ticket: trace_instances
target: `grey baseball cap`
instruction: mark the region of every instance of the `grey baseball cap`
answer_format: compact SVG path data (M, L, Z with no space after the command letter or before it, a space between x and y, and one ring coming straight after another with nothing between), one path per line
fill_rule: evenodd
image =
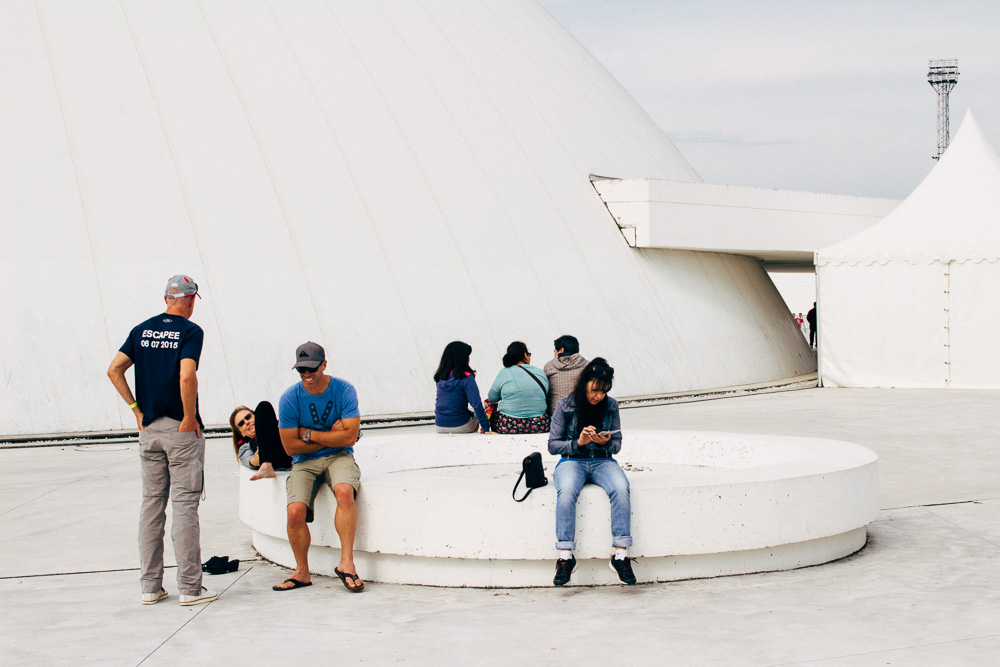
M318 368L325 360L325 351L323 347L316 343L310 341L299 346L296 351L296 361L292 368L302 367L314 369Z
M171 277L168 281L166 286L164 295L168 298L181 298L196 295L201 298L198 294L198 286L189 276L178 274ZM179 290L179 292L171 293L171 290Z

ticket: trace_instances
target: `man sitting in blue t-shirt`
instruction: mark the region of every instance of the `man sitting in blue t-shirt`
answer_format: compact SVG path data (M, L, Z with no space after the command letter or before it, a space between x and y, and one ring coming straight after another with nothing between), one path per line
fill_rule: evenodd
M311 585L307 553L312 540L308 526L316 495L323 478L331 486L337 503L334 521L341 545L341 559L335 571L347 589L353 592L363 592L364 584L357 574L353 556L357 517L355 498L360 485L360 471L354 459L352 445L356 442L361 424L356 390L349 382L323 373L327 367L324 349L316 343L308 342L297 347L295 369L302 379L283 393L279 403L279 430L283 447L293 460L292 469L286 481L287 503L287 532L297 566L291 577L272 588L275 590L288 590Z

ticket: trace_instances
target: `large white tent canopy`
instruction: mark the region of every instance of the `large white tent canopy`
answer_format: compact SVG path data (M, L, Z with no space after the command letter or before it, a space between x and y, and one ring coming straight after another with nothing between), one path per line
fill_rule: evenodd
M867 230L816 253L821 379L825 386L878 387L945 387L1000 388L1000 345L996 344L1000 323L1000 160L969 111L948 150L918 188L882 221Z
M203 289L193 319L207 332L199 379L202 413L207 423L224 423L234 405L276 399L297 377L291 369L295 346L310 339L326 346L332 372L356 384L364 415L432 410L434 402L433 372L446 342L467 340L485 392L510 341L525 340L540 365L559 334L578 335L587 356L603 355L617 368L616 396L641 395L775 380L813 371L813 361L776 291L756 260L724 254L630 249L591 185L589 175L701 180L670 141L604 68L544 10L531 0L302 0L96 0L89 2L6 0L0 4L0 326L2 371L0 435L129 428L133 419L103 373L132 326L161 310L164 281L175 273L190 274Z

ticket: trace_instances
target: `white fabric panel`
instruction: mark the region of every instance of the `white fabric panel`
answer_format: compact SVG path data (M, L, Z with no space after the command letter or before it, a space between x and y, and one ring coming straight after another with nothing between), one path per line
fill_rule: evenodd
M949 297L950 386L962 388L1000 388L1000 290L1000 262L954 262L950 264Z
M840 387L947 387L947 266L939 263L928 264L846 265L821 267L817 280L819 348L819 367L823 386Z
M15 94L0 96L1 276L27 289L2 293L2 357L6 383L0 402L2 434L131 427L131 417L103 374L131 326L161 310L163 284L173 273L189 273L203 288L193 318L207 333L199 376L202 413L207 423L224 423L234 404L276 399L298 377L291 369L295 347L309 338L326 346L332 371L357 385L364 415L432 410L434 401L432 374L447 341L469 341L483 392L492 381L507 343L524 339L539 366L551 355L552 339L565 332L579 336L586 356L605 355L617 369L615 395L630 396L774 380L811 371L812 359L763 269L748 257L630 249L588 179L589 174L699 180L691 166L608 72L541 8L529 0L432 2L374 1L100 0L88 3L0 3L0 83ZM40 359L61 369L58 384L33 369Z

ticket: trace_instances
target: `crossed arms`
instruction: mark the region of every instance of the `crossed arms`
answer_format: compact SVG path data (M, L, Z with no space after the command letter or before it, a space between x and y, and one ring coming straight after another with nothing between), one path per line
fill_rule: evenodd
M336 421L329 431L312 430L311 441L307 442L301 439L307 429L303 427L298 427L279 430L282 445L288 455L292 456L313 453L327 447L336 448L353 446L356 442L360 426L360 417L353 417Z

